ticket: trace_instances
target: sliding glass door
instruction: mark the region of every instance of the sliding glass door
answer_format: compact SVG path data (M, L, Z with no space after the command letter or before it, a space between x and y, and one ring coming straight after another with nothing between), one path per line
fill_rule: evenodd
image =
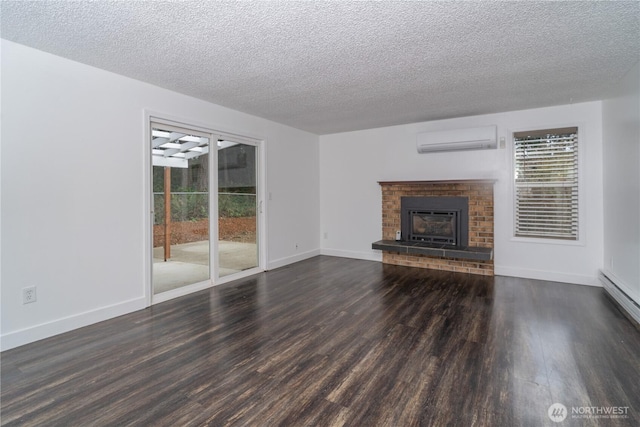
M152 162L152 270L151 274L152 302L157 302L260 271L260 216L262 212L259 196L259 144L254 140L165 123L150 121L150 146Z
M224 277L250 269L258 267L259 263L258 252L258 211L257 146L246 142L239 142L221 138L218 142L217 168L218 172L217 199L218 203L218 234L217 257L218 277Z
M153 170L152 182L153 192L153 268L152 279L153 293L157 294L197 283L210 281L210 177L209 168L210 160L209 151L211 136L194 130L153 123L151 143Z

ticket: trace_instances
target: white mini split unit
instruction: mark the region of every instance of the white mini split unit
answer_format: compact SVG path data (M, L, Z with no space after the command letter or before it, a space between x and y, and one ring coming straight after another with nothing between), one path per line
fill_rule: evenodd
M494 149L497 147L497 128L495 125L463 129L448 130L418 133L417 136L417 149L418 153L442 152L451 151Z

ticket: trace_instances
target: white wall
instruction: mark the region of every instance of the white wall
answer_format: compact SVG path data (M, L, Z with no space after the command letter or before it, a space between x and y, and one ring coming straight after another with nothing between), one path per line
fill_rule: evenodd
M640 305L640 63L638 63L614 89L611 97L603 102L604 187L604 272L633 299Z
M319 253L319 193L318 136L215 105L3 40L2 45L2 189L2 278L2 349L8 348L145 307L144 267L145 263L143 159L147 144L144 139L144 110L148 109L219 130L264 139L266 148L267 188L273 199L267 202L268 268L282 265ZM37 303L22 305L22 287L37 285Z
M378 181L403 180L498 179L495 188L495 270L497 274L594 285L598 285L597 275L603 259L602 204L602 115L601 101L578 104L420 123L320 136L320 178L322 254L377 260L381 259L380 251L371 250L371 243L381 238L381 193ZM513 207L511 161L511 136L514 131L570 126L577 124L580 128L582 193L581 220L581 238L579 244L572 243L558 244L513 238ZM428 154L417 154L415 144L416 134L423 131L472 127L497 124L499 136L506 137L506 149Z

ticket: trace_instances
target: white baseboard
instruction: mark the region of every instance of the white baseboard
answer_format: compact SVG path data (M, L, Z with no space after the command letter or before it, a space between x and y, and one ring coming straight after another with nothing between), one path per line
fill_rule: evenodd
M109 306L70 316L5 334L0 337L0 351L4 351L43 339L106 320L146 308L146 297L142 297Z
M382 262L382 255L379 251L378 253L372 252L365 252L353 251L341 250L326 248L321 249L321 255L332 256L365 260Z
M602 286L597 277L592 276L569 274L557 272L509 267L494 265L494 271L495 275L516 277L565 283L601 287Z
M309 251L291 256L282 258L268 262L267 270L272 270L278 268L316 256L320 255L320 249L314 249L316 250Z
M624 290L626 286L620 282L618 278L610 272L606 271L601 271L599 277L607 293L634 319L640 324L640 305L631 298Z

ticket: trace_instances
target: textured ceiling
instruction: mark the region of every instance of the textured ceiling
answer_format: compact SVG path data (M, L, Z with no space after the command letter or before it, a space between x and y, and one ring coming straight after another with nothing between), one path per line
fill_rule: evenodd
M2 38L261 117L320 134L455 117L571 103L600 99L640 58L640 2L629 2L317 2L228 2L194 1L173 2L107 1L83 2L59 1L1 1Z

